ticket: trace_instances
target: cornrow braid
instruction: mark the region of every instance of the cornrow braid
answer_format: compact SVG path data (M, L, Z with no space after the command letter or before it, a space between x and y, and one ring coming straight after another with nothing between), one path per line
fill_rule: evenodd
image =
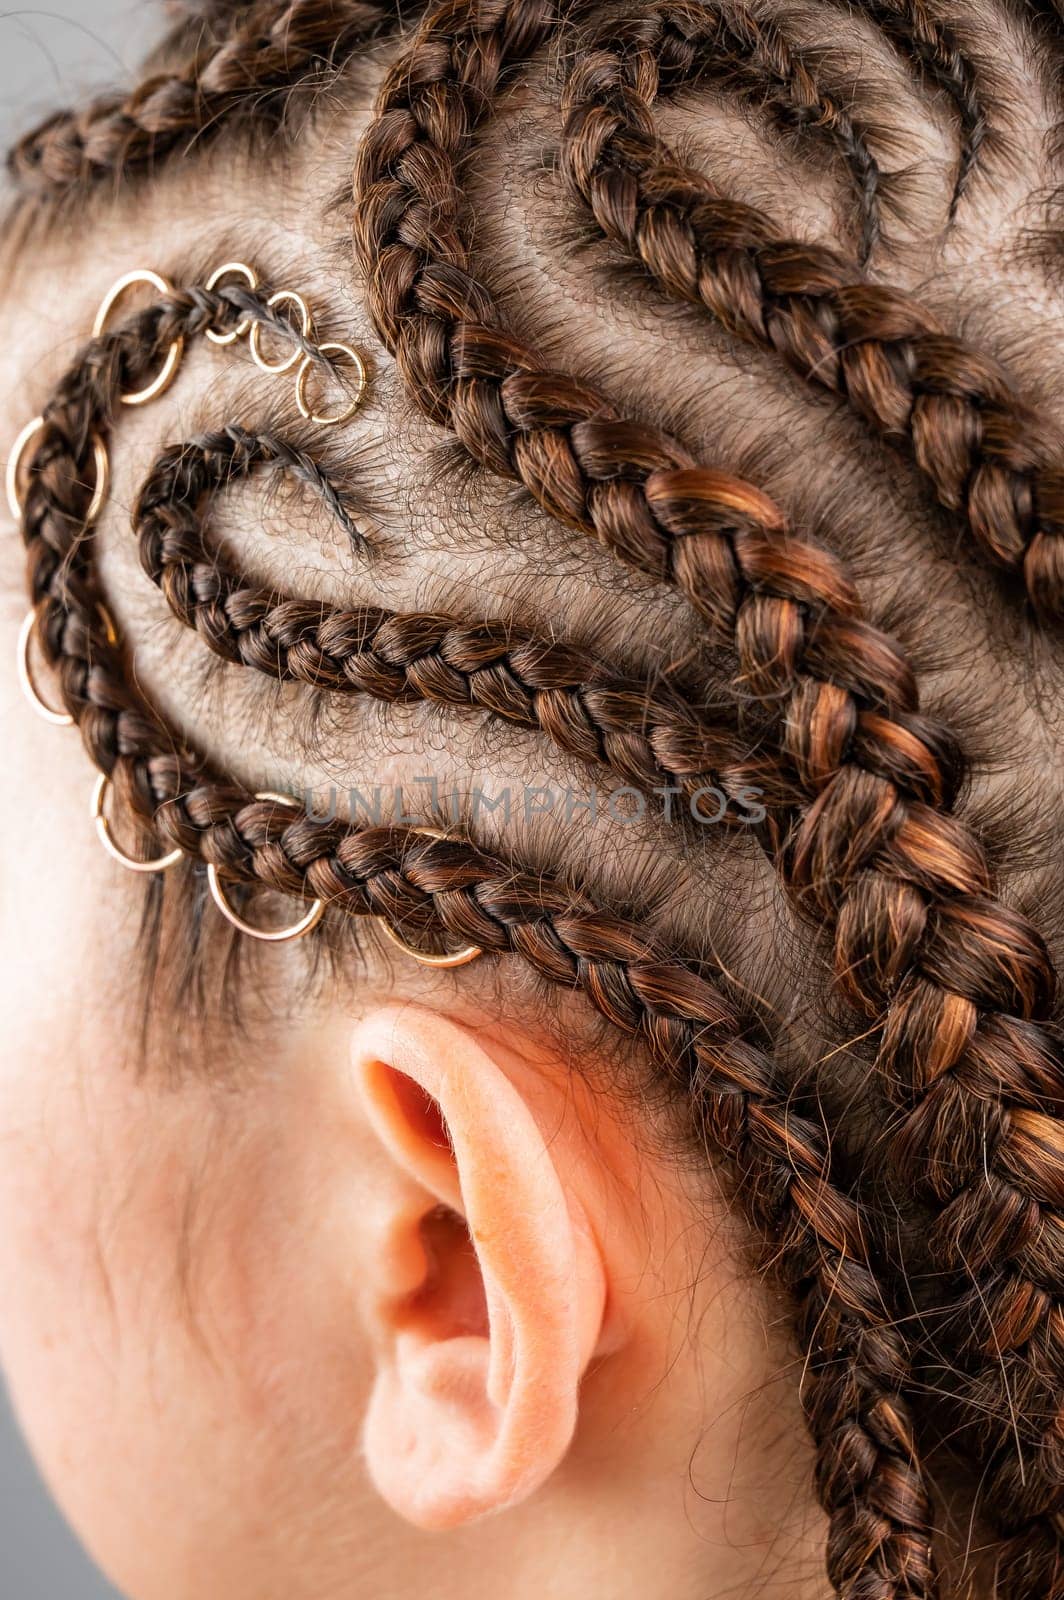
M952 27L932 14L924 0L862 0L862 8L897 48L903 60L913 63L929 83L941 90L955 107L960 133L960 147L949 218L954 220L976 169L993 124L975 65L959 42Z
M38 524L26 522L29 588L35 605L39 605L38 631L53 662L81 660L81 667L61 685L68 708L82 726L92 710L86 698L90 658L61 648L63 630L72 625L97 647L107 636L96 602L86 606L85 573L92 542L84 537L83 519L63 513L64 498L95 482L94 432L107 432L121 408L120 395L143 389L153 375L152 366L177 340L200 337L209 329L220 330L239 318L252 317L291 340L296 333L281 313L267 302L267 289L251 295L242 287L224 284L213 292L197 286L172 292L86 347L78 364L59 382L46 412L43 436L33 455L36 481L47 488ZM350 516L341 501L334 506L342 522ZM58 509L53 515L46 497L50 492Z
M258 124L284 111L285 97L292 86L315 71L338 69L350 55L395 20L391 6L367 0L256 0L251 5L226 7L226 29L218 42L211 31L212 12L188 34L200 42L189 60L175 71L161 72L141 83L131 95L103 97L79 111L57 113L19 141L8 156L8 171L21 189L55 195L72 192L104 179L127 179L138 171L153 170L172 152L215 137L232 116L253 104Z
M676 689L616 676L588 651L565 641L543 640L511 623L486 620L470 625L440 614L390 612L371 605L347 610L277 595L234 577L205 538L203 500L258 467L282 471L307 483L331 510L340 505L350 534L350 517L340 493L312 457L277 437L232 426L164 452L142 488L133 516L142 565L182 624L198 632L218 656L280 680L397 703L422 700L453 707L481 709L512 723L544 732L563 752L593 766L604 764L625 784L660 796L671 815L670 794L682 799L694 814L732 825L750 823L770 782L783 791L779 764L741 755L735 720L712 727Z
M777 22L756 16L741 0L717 0L712 4L699 7L699 32L690 40L703 78L737 90L745 100L769 110L783 128L804 133L823 133L833 142L851 177L858 204L861 261L868 262L881 237L880 191L882 174L870 143L871 129L843 103L844 89L834 96L822 85L820 67L811 54L792 43Z
M903 721L893 745L878 741L887 769L897 760L919 793L929 773L938 782L941 768L903 720L913 697L909 671L894 683L892 658L864 623L844 621L857 604L851 586L832 557L787 538L777 511L761 493L724 474L700 471L686 453L654 429L619 419L600 394L540 368L532 352L502 332L488 292L468 275L458 218L459 192L454 171L478 122L488 114L508 69L547 37L555 18L546 0L516 0L473 9L456 0L431 15L385 81L356 165L355 245L375 320L422 410L452 428L474 458L498 473L521 480L541 505L564 522L593 534L631 566L677 585L724 637L738 637L749 687L773 697L792 672L805 635L801 606L836 612L841 635L868 638L867 673L882 680L867 686L873 707L900 706ZM839 1594L862 1593L862 1582L895 1596L911 1593L908 1550L920 1536L913 1528L899 1538L882 1524L880 1512L887 1502L907 1517L909 1508L892 1498L887 1460L872 1454L868 1471L842 1500L830 1495L829 1574ZM822 1446L820 1481L835 1482L840 1468L835 1436L814 1422ZM679 533L659 516L655 500L683 496L693 515ZM817 739L790 751L812 776L825 757ZM827 619L808 649L832 649ZM755 591L739 618L743 568ZM844 1550L857 1560L856 1574L835 1557ZM881 1529L882 1543L870 1538L869 1529Z
M459 938L489 953L518 956L546 981L585 994L599 1013L645 1047L689 1102L696 1133L732 1163L738 1194L800 1307L799 1328L808 1367L804 1402L820 1451L819 1492L833 1519L828 1565L840 1595L888 1600L934 1596L929 1505L915 1455L910 1418L900 1392L908 1372L906 1343L890 1322L868 1254L859 1210L832 1181L829 1147L820 1123L801 1114L791 1088L717 989L701 974L662 950L636 924L542 873L525 874L462 840L433 840L395 828L366 828L308 817L215 780L197 758L178 747L152 710L141 705L124 672L120 650L100 624L90 542L82 536L92 493L89 440L107 435L138 333L151 327L144 317L94 343L49 403L24 496L23 525L46 659L59 669L63 694L95 763L165 844L233 876L407 929ZM195 304L174 296L157 316L155 350L196 316Z
M804 378L843 396L866 423L887 439L907 440L943 507L962 515L980 547L997 565L1023 576L1031 602L1042 616L1064 615L1064 473L1061 442L1039 414L1018 396L1003 366L946 334L928 311L901 291L868 283L845 258L827 247L787 240L764 214L722 195L699 172L678 165L655 133L653 108L659 95L673 92L701 72L702 8L685 0L657 0L593 32L565 88L561 167L567 179L608 239L621 246L668 296L701 306L731 333L778 354Z
M602 395L542 366L529 348L503 331L490 295L466 268L456 168L522 43L536 45L550 26L542 4L519 0L483 12L453 1L429 18L385 82L356 169L355 246L377 324L423 412L451 428L477 462L522 483L546 510L596 538L627 565L677 588L738 658L743 693L778 708L781 737L806 797L777 866L800 905L834 933L837 982L878 1036L878 1070L902 1120L894 1179L910 1194L914 1187L941 1206L928 1289L946 1302L958 1296L969 1333L963 1353L993 1443L1011 1438L1013 1396L1033 1451L1021 1504L1002 1473L992 1507L1028 1550L1045 1534L1038 1569L1055 1584L1057 1535L1050 1522L1060 1491L1043 1393L1060 1391L1063 1275L1056 1176L1062 1160L1060 1063L1046 1029L1056 978L1039 933L998 901L981 845L949 810L965 768L946 732L919 715L916 680L899 646L865 621L854 586L836 557L792 535L777 507L754 487L700 465L657 429L619 417ZM998 1263L992 1282L969 1280L968 1262L988 1271L987 1240ZM1052 1308L1045 1335L1036 1330L1034 1308ZM858 726L872 735L859 754L851 743ZM981 1131L962 1139L958 1125Z

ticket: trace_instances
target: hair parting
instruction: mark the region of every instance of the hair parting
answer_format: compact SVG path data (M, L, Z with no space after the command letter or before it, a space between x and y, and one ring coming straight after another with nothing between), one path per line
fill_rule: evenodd
M924 0L864 0L861 8L897 48L902 59L913 64L931 85L943 92L954 105L960 133L960 146L954 187L950 203L950 221L954 220L978 168L983 148L992 131L992 116L976 65L959 41L954 28L934 15Z
M797 44L788 23L743 0L636 0L602 10L550 0L443 0L406 30L396 8L353 0L187 0L150 78L131 94L53 119L16 148L14 174L41 206L151 176L239 128L276 129L299 86L332 83L367 43L385 35L390 63L355 160L351 212L354 265L374 325L418 416L436 424L486 476L517 485L584 550L664 591L696 631L685 680L644 676L527 619L308 601L256 580L211 529L213 505L234 481L269 474L296 483L329 512L372 573L374 549L358 528L339 473L277 431L221 423L158 454L132 514L141 563L175 617L226 662L323 694L444 706L544 736L556 752L643 790L720 788L734 806L753 789L768 814L756 837L810 937L810 962L832 990L827 1022L874 1065L859 1161L843 1145L818 1060L799 1081L777 1060L770 1028L715 958L648 932L637 905L463 839L308 815L229 782L142 699L103 607L91 529L100 462L129 394L147 384L174 343L252 322L325 359L258 287L179 288L86 345L44 408L21 499L37 640L92 761L151 840L151 849L400 933L519 959L545 983L581 993L686 1099L696 1141L725 1158L768 1263L795 1297L819 1498L829 1518L827 1571L839 1600L937 1600L936 1524L924 1468L920 1385L941 1369L953 1391L949 1425L986 1473L985 1510L1003 1536L997 1600L1063 1600L1064 1096L1056 970L1041 931L1009 903L982 835L961 813L972 764L949 726L928 715L911 653L875 622L873 588L773 496L646 420L639 407L550 364L511 330L473 260L483 241L463 186L478 139L549 51L560 75L557 171L580 214L652 283L654 300L694 306L734 337L844 401L873 435L905 446L935 500L959 520L982 555L1024 585L1037 621L1064 618L1064 446L1005 365L950 333L917 298L868 277L867 259L890 243L881 223L889 137L826 53ZM657 131L663 105L706 83L833 153L854 196L856 253L795 239L680 160ZM1000 110L991 69L969 46L962 5L943 16L929 0L870 0L856 8L923 88L950 101L960 138L949 220L974 185ZM731 682L708 701L710 655L730 664Z
M655 429L619 417L600 394L540 367L533 352L504 332L487 290L467 271L456 171L478 122L486 118L519 48L539 43L552 21L541 0L519 0L484 11L454 2L432 14L386 79L356 169L355 245L378 328L425 414L449 427L480 464L521 482L547 511L596 538L628 565L680 589L717 639L734 642L745 692L785 706L782 737L807 795L777 865L799 906L834 931L835 973L844 993L879 1033L878 1071L903 1120L894 1145L897 1178L931 1192L944 1210L934 1235L937 1290L983 1333L965 1354L990 1350L993 1371L976 1360L973 1385L1004 1378L994 1409L999 1439L1012 1437L1012 1398L1061 1384L1059 1352L1032 1338L1018 1305L1064 1298L1064 1259L1047 1260L1043 1242L1055 1210L1045 1187L1044 1162L1064 1160L1060 1126L1047 1115L1062 1084L1055 1046L1037 1024L1048 1017L1056 978L1039 933L996 899L982 847L949 810L963 769L949 738L920 716L914 675L897 646L865 622L854 586L836 558L791 534L780 511L756 488L697 464L684 449ZM1030 1542L1031 1515L1050 1515L1058 1490L1045 1439L1035 1439L1023 1511L998 1499L1001 1524ZM992 1295L969 1277L975 1216L1009 1262ZM987 1131L980 1155L950 1135L960 1111ZM1022 1193L1025 1223L1004 1234L992 1221L996 1207L1011 1212ZM875 729L879 753L857 757L849 742L861 724ZM1046 1521L1044 1566L1056 1570L1057 1533ZM1036 1143L1022 1132L1027 1117L1046 1119ZM994 1174L995 1189L982 1193L984 1171ZM465 86L475 73L475 115ZM1012 1329L1008 1351L999 1346L1002 1328Z
M962 516L978 545L994 564L1021 577L1035 610L1050 617L1064 613L1064 446L1053 429L1018 395L1004 366L949 335L923 306L901 291L868 282L846 258L826 246L786 239L763 213L725 196L704 176L678 164L654 131L655 100L684 83L698 59L686 37L702 11L685 0L664 0L592 31L564 90L565 121L560 160L565 177L606 237L625 251L667 296L702 307L730 333L780 355L800 376L842 396L875 433L908 444L943 507Z
M731 89L758 108L768 111L784 130L810 135L821 134L834 146L850 176L858 211L860 260L867 262L879 244L882 228L880 192L883 175L873 149L874 131L847 106L855 99L850 85L833 92L823 84L823 68L813 55L792 42L777 21L759 16L740 0L717 0L713 4L688 8L683 39L677 29L673 43L685 54L688 81L697 79ZM662 62L663 75L668 76L673 63ZM612 32L617 20L611 17L608 27Z
M178 850L240 881L255 882L407 931L443 933L489 953L518 955L547 981L581 989L604 1018L647 1045L673 1082L683 1086L704 1137L736 1166L738 1189L798 1301L807 1363L806 1411L821 1453L818 1489L833 1522L827 1564L838 1593L855 1595L873 1574L913 1599L934 1596L929 1505L902 1391L907 1375L906 1341L894 1330L868 1257L859 1211L831 1182L825 1133L795 1107L792 1091L704 977L658 949L634 924L542 874L523 874L465 841L428 839L402 829L368 828L315 819L212 779L202 763L175 742L126 681L120 651L101 621L83 529L92 494L85 442L108 431L128 370L128 328L96 340L50 404L25 495L23 523L46 657L59 671L63 694L95 764L156 834L163 850ZM200 308L173 296L155 322L156 352L187 326ZM892 1486L887 1498L875 1493L879 1480Z

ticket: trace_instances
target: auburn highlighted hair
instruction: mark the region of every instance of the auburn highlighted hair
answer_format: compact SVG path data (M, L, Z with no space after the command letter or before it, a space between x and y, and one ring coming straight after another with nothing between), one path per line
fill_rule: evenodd
M87 342L48 399L19 492L37 639L93 761L161 858L173 851L249 885L324 904L327 921L376 918L426 948L472 947L581 997L639 1052L731 1182L763 1260L792 1297L833 1592L847 1600L933 1600L942 1521L924 1461L950 1438L979 1468L978 1509L1000 1536L994 1587L1003 1600L1064 1597L1064 1098L1055 956L1064 935L1064 885L1017 750L1025 737L1053 750L1044 708L1064 614L1064 447L1052 409L1053 359L1013 304L1052 305L1061 20L1055 8L991 0L872 0L866 5L621 0L565 8L549 0L450 0L410 16L350 0L184 5L137 89L49 119L10 155L26 240L169 184L208 184L216 151L277 167L308 149L344 150L355 177L344 196L307 194L307 209L349 227L355 279L381 350L380 394L431 453L447 446L466 509L383 555L363 530L350 461L277 399L227 415L207 406L202 430L159 451L132 510L138 560L172 617L224 662L356 714L358 705L433 707L649 798L650 836L686 873L672 900L635 866L620 883L598 856L549 860L548 834L447 835L287 806L239 782L151 706L110 623L91 523L101 444L120 451L124 397L150 383L174 345L222 330L290 341L326 382L323 350L288 320L272 282L205 284L160 261L175 286ZM292 592L218 529L222 495L267 478L310 498L364 561L358 605ZM514 585L437 584L441 604L392 604L384 558L456 552L475 521ZM731 871L762 889L728 904L746 922L725 954L713 892ZM724 797L708 833L698 804L709 790Z

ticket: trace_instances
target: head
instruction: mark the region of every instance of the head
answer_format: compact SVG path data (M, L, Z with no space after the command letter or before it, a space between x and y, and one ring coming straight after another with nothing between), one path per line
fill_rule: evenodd
M182 6L137 90L55 118L19 145L3 260L3 425L43 415L11 474L22 537L5 540L6 620L39 698L72 726L46 724L7 681L0 980L10 1045L0 1080L1 1355L23 1425L58 1498L95 1556L132 1600L443 1595L843 1596L856 1600L1060 1596L1064 1144L1055 973L1064 923L1056 834L1064 576L1055 200L1062 26L1054 8L991 1L557 7L545 0L457 1L410 18L348 0ZM93 325L111 284L141 267L162 275L126 289Z

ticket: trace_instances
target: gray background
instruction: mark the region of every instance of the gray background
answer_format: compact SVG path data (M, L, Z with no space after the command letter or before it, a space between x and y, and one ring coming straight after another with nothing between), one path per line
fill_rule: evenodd
M52 0L47 4L29 4L0 12L0 144L4 147L36 118L58 107L78 102L88 90L129 81L144 47L159 32L161 8L149 0ZM0 1385L0 1595L3 1600L117 1600L115 1593L96 1573L50 1501L27 1454ZM5 1293L18 1294L18 1284L5 1286Z

